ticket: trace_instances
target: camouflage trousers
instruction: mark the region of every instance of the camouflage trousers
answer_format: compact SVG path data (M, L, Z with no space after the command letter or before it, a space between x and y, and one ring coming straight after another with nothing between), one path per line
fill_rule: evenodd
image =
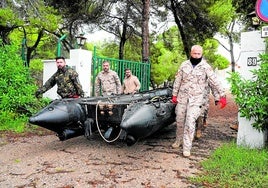
M184 103L178 103L175 110L176 110L176 123L177 127L176 134L176 140L181 142L182 140L183 142L183 151L188 151L189 153L192 147L192 143L194 136L196 125L196 121L199 116L200 116L204 109L204 107L202 106L197 105L193 103L188 103L182 104Z
M201 112L201 113L196 122L196 129L202 131L205 129L205 123L208 117L209 105L209 100L207 100L204 107Z

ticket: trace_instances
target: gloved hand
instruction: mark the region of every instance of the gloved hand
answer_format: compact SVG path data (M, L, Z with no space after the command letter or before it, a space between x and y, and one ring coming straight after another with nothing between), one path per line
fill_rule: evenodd
M171 100L173 104L177 104L178 103L177 98L177 96L172 96L172 100Z
M36 98L41 98L41 94L43 93L39 88L35 93Z
M227 103L226 98L227 97L221 97L219 101L219 102L221 105L220 109L221 107L221 109L225 107Z

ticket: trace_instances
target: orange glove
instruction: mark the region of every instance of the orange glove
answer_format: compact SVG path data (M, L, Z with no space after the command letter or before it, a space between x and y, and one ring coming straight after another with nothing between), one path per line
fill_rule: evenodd
M227 103L226 97L221 97L219 101L219 102L221 105L220 109L221 107L221 109L225 107Z
M178 103L177 98L177 96L172 96L172 102L173 104L177 104Z

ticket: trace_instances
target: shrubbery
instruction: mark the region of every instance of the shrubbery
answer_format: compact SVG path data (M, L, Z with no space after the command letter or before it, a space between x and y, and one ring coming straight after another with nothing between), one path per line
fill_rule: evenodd
M25 128L27 122L28 116L35 112L35 109L40 109L43 101L39 101L35 98L34 93L36 91L37 87L34 82L30 75L28 68L23 65L23 61L19 55L19 50L16 46L12 45L1 45L0 48L0 123L0 130L10 130L18 132L22 132Z
M239 111L242 117L249 119L254 119L255 122L251 125L258 130L262 130L267 129L268 125L268 55L261 55L261 61L260 68L253 71L254 76L252 80L246 80L241 77L239 73L232 73L230 78L228 79L231 84L231 90L232 94L236 97L235 100L239 107Z

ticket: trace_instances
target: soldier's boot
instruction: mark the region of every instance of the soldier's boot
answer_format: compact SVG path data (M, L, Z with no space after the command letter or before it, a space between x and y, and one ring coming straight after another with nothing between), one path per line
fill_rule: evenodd
M192 156L191 155L190 151L183 151L183 156L188 158L188 157Z
M177 140L172 144L172 148L176 149L180 147L182 144L181 140Z
M197 130L196 133L196 138L198 139L202 137L202 133L201 130Z
M170 146L173 146L171 147L175 149L180 147L183 143L183 134L184 130L183 123L179 122L176 122L176 128L177 126L176 133L176 138L175 142Z
M237 131L238 131L238 124L234 124L230 126L231 129Z
M203 120L203 127L204 129L207 128L208 124L207 126L207 120L206 122L207 117L204 117Z
M203 124L203 117L198 117L197 121L196 122L196 129L195 138L197 139L201 138L202 134Z

